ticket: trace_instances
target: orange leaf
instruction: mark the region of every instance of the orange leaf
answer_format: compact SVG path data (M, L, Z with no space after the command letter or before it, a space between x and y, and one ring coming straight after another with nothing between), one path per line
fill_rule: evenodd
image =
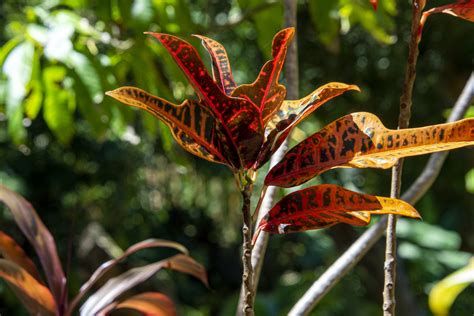
M122 309L132 309L138 311L146 316L173 316L177 315L176 309L173 303L169 297L163 294L156 292L146 292L131 297L119 303L115 306L113 310Z
M420 218L418 212L410 205L404 201L354 192L335 185L326 184L311 187L291 193L278 202L269 212L267 216L260 222L259 229L269 232L278 234L324 228L340 223L345 223L357 226L364 226L370 223L370 214L394 214L416 218Z
M4 279L12 288L29 312L33 315L56 315L56 305L52 295L48 288L41 284L24 269L15 263L4 259L0 259L0 278Z
M431 14L439 13L443 13L452 15L469 21L474 22L474 0L462 0L446 5L433 8L423 13L422 17L420 21L419 29L418 34L418 41L421 37L422 30L427 19Z
M326 126L319 132L314 134L303 141L290 150L279 163L272 168L265 179L265 184L287 187L299 185L320 174L330 169L344 167L367 168L391 168L399 158L453 149L474 144L474 119L466 119L451 123L399 130L393 130L385 128L378 118L372 114L364 112L360 112L344 116Z
M0 254L6 259L15 263L25 270L31 275L40 283L42 283L39 273L35 265L20 246L9 236L0 230Z

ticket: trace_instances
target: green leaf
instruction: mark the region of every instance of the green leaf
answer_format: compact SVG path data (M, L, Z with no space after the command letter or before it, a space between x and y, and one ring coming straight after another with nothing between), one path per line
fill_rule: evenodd
M76 73L86 88L93 102L97 104L103 100L103 90L101 85L100 78L96 70L93 65L85 55L80 53L76 51L74 51L69 54L67 59L67 63Z
M473 168L466 174L465 178L465 182L466 190L470 193L474 194L474 168Z
M40 61L39 53L36 51L34 55L32 77L30 82L29 87L30 92L24 103L25 112L30 119L35 119L40 111L43 99L43 92L41 76Z
M332 46L337 38L339 31L339 19L333 13L337 13L337 9L339 5L338 1L316 0L310 0L308 4L309 6L309 11L311 18L312 22L316 28L318 36L322 43L330 47Z
M401 218L397 225L397 235L402 238L407 239L421 246L438 250L458 250L461 244L461 238L458 233L444 229L438 226L422 222L407 221Z

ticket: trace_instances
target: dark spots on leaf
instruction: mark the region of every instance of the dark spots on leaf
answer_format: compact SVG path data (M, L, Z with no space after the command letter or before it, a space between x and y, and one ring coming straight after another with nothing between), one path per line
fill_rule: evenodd
M442 128L441 128L438 136L440 141L442 141L444 138L445 134L445 130Z
M329 159L327 155L327 150L324 148L323 147L320 151L320 162L323 163L329 161Z
M322 195L323 199L323 206L327 207L328 206L330 205L331 201L331 189L329 188L325 190Z
M408 140L406 139L404 139L402 144L403 146L407 146L408 144Z
M387 138L387 148L392 148L393 146L393 136L391 135L390 134Z

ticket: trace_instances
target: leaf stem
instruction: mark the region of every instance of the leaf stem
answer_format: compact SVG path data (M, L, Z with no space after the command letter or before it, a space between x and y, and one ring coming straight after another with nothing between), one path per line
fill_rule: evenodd
M414 84L416 76L416 67L419 50L418 49L418 34L420 21L424 5L418 0L413 0L412 5L412 19L410 39L408 50L408 56L402 94L400 100L400 111L398 125L399 129L408 128L411 115L412 97ZM396 231L397 215L388 215L388 219L386 231L386 245L384 269L383 309L384 316L391 316L395 315L396 299L395 301L396 278L396 265L397 261L396 250ZM403 159L400 159L392 169L391 198L399 198L400 196L402 171L403 167Z

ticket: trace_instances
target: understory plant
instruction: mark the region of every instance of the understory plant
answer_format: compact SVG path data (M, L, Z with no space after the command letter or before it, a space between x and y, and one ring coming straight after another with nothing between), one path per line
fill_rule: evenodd
M31 315L54 315L58 316L73 315L76 308L80 305L80 315L113 315L114 311L125 310L134 310L146 315L176 315L176 308L172 300L165 294L158 292L146 292L123 298L124 293L150 278L160 270L165 268L188 274L197 278L207 286L207 277L204 267L189 256L187 248L178 243L160 239L149 239L135 244L127 249L118 257L101 264L89 279L81 287L78 294L70 301L68 295L68 281L62 267L58 256L54 238L41 220L32 205L22 197L4 186L0 185L0 201L4 203L11 212L13 218L20 229L35 251L41 264L44 274L39 273L40 270L19 245L8 235L0 230L0 276L11 288ZM179 253L163 260L138 267L132 268L121 274L111 277L108 273L129 256L141 250L156 247L172 248ZM82 300L91 290L95 290L83 303Z
M372 214L394 214L420 219L418 212L408 203L396 198L382 197L355 192L330 184L311 186L290 193L278 202L257 222L258 215L266 189L270 186L291 187L300 185L330 169L339 168L392 168L401 158L449 150L474 144L474 119L466 119L454 122L415 128L389 129L374 114L363 112L348 114L334 121L295 146L266 174L263 187L255 190L254 185L257 174L286 139L296 125L318 108L333 98L349 91L360 91L356 85L334 82L323 85L306 97L296 100L285 100L286 90L279 80L289 45L294 36L295 28L286 28L275 35L272 45L272 59L263 65L256 80L250 84L237 85L234 80L226 50L221 44L205 36L198 36L211 58L212 74L208 73L204 64L194 47L186 41L172 35L159 33L148 33L163 45L184 73L197 95L198 99L188 99L180 104L175 104L136 87L121 87L106 94L127 105L145 110L164 122L169 128L176 141L187 151L209 161L227 165L234 176L242 197L243 270L242 274L243 294L243 307L237 314L253 315L253 303L256 291L251 259L253 247L252 243L262 231L279 234L325 228L340 223L364 227L370 223ZM436 10L468 19L472 18L472 1L460 1L457 5ZM260 197L255 210L251 211L251 197L256 190ZM419 38L422 24L418 18L415 31L412 35ZM421 13L425 2L414 0L413 3ZM409 77L413 84L414 72Z

